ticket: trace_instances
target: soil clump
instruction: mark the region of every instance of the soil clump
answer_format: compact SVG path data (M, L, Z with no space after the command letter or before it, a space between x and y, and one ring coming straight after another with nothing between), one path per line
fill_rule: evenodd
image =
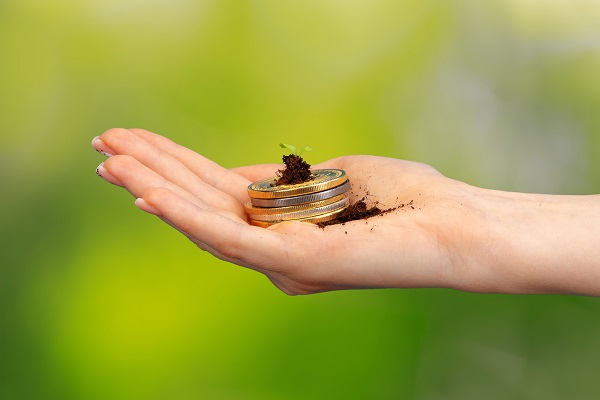
M366 196L354 203L349 205L342 213L339 217L333 220L317 223L317 225L323 230L326 226L342 224L343 225L347 222L366 219L374 216L386 214L404 206L404 204L398 207L395 207L382 210L376 205L369 208L365 202Z
M294 154L284 155L282 158L286 168L277 171L277 180L274 186L297 184L307 182L312 179L312 174L310 170L310 164L306 163L303 158Z

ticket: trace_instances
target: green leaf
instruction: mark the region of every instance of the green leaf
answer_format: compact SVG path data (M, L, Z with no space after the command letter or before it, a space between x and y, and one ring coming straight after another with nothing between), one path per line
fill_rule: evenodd
M292 151L294 153L292 154L298 155L297 152L297 148L295 146L288 144L284 143L280 143L280 147L282 148L286 148Z
M301 154L305 151L312 151L312 148L309 146L304 146L297 155L300 156L301 156Z

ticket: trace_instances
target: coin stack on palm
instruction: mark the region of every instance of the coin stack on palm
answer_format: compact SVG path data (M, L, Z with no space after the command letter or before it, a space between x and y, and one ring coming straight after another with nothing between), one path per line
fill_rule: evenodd
M350 187L350 183L344 171L339 169L312 170L312 176L310 181L297 184L277 185L278 176L255 182L248 186L248 193L251 199L245 206L251 224L256 226L267 227L284 221L295 220L314 223L329 221L337 218L349 205L349 199L347 193Z

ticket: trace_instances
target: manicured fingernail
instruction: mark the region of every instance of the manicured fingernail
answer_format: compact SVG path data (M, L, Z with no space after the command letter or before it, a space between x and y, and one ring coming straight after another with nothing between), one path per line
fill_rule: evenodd
M104 166L104 162L103 161L96 169L96 174L108 182L115 185L119 186L123 186L123 184L109 172L108 171Z
M137 198L134 203L141 210L151 214L159 216L161 215L160 211L151 205L142 198Z
M114 155L108 147L100 138L100 136L95 136L97 137L94 137L91 143L95 150L101 154L107 157L110 157Z

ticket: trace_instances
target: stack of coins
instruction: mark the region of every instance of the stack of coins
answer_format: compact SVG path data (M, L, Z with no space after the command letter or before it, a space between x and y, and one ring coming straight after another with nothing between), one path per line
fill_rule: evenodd
M255 182L248 186L248 193L251 199L245 206L251 224L256 226L267 227L284 221L295 220L314 223L323 222L335 219L349 206L349 199L347 193L350 187L350 183L344 171L339 169L312 170L312 179L308 182L297 184L276 186L277 176Z

